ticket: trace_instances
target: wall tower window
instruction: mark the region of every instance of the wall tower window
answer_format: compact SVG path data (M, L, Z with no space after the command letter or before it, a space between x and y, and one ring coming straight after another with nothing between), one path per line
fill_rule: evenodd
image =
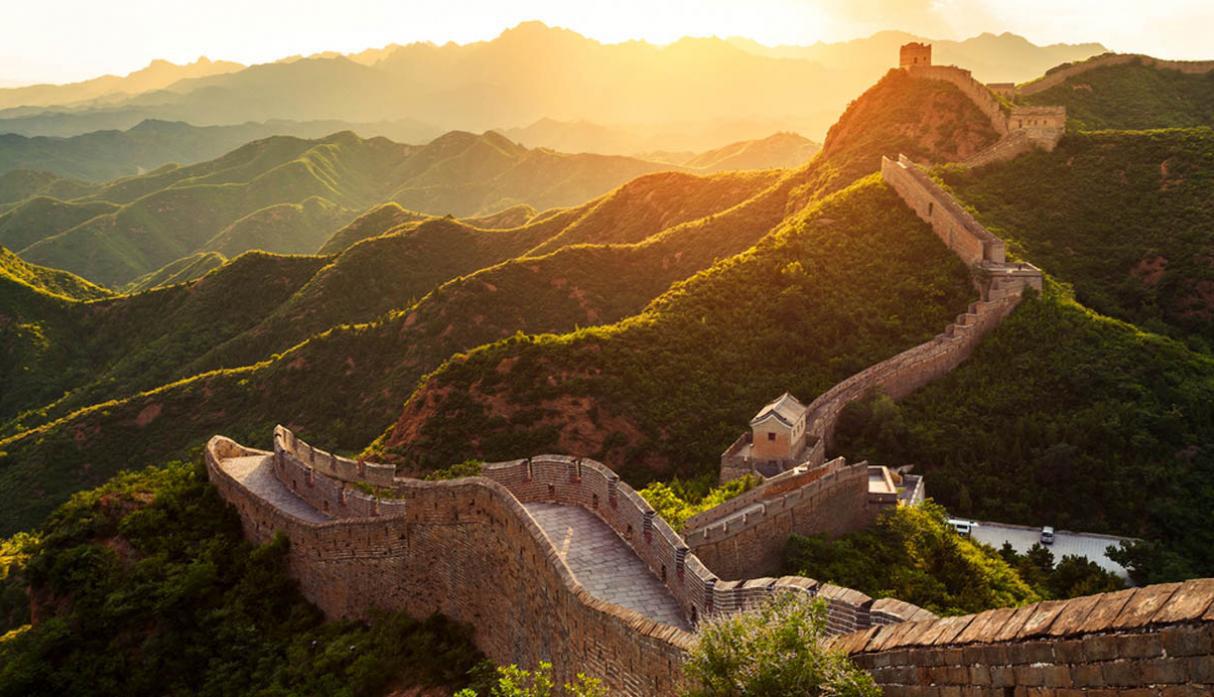
M767 436L768 441L775 441L777 435L773 432L769 432L768 431Z

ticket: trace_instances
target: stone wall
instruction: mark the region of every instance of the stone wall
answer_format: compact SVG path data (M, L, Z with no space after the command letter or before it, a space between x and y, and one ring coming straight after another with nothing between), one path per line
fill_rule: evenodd
M984 84L974 79L970 71L954 66L913 66L907 69L912 77L946 81L955 85L987 116L993 129L1002 137L1008 133L1007 119L1003 107L992 91Z
M438 612L474 627L476 645L496 662L534 666L541 660L551 660L559 679L570 679L579 670L603 678L615 695L673 695L690 635L674 627L661 625L630 610L596 599L581 587L522 504L501 484L482 477L448 482L394 481L400 499L392 514L315 523L299 520L252 493L218 467L219 459L241 455L265 455L216 436L208 445L205 456L210 478L223 497L237 508L248 538L264 543L280 532L290 540L289 567L303 594L329 617L366 619L373 609L401 610L418 617ZM312 481L312 491L340 490L324 483L328 478L288 452L276 457L284 463L276 472Z
M209 475L223 497L238 509L248 538L261 543L282 532L291 542L290 567L305 596L330 617L366 618L374 608L397 609L417 616L438 612L475 626L477 645L495 661L530 666L549 659L565 679L578 669L603 677L618 694L670 694L678 678L678 666L691 639L684 631L656 623L628 609L593 598L581 587L523 504L548 502L586 507L613 529L672 593L692 625L705 616L751 609L778 591L803 592L827 600L830 631L837 633L932 615L912 605L888 600L875 601L862 593L800 577L726 581L709 570L664 520L607 466L590 460L553 455L485 465L483 476L438 483L396 477L373 486L355 479L356 472L332 454L308 445L282 426L275 429L273 454L251 450L219 436L211 440L205 454ZM265 501L228 476L218 465L221 459L247 455L271 455L274 477L330 520L320 523L302 520ZM367 462L362 471L377 471Z
M944 695L1051 697L1093 696L1182 697L1214 694L1214 579L1200 579L1182 583L1164 584L975 614L875 628L836 638L833 642L876 678L887 697L940 697Z
M1191 74L1202 74L1214 71L1214 61L1170 61L1137 54L1105 54L1054 71L1041 78L1016 88L1016 95L1030 95L1040 93L1058 85L1075 76L1099 68L1136 62L1160 69L1173 70Z
M973 266L986 262L1005 263L1005 246L1002 240L988 231L967 211L907 158L903 155L896 161L883 156L881 172L883 180L895 190L904 201L919 217L930 225L937 236L968 265Z
M823 534L833 537L868 527L887 506L869 502L867 463L838 467L820 477L777 497L751 503L726 517L700 521L694 526L689 522L686 543L700 560L713 572L725 578L745 578L778 574L782 566L785 545L792 534Z

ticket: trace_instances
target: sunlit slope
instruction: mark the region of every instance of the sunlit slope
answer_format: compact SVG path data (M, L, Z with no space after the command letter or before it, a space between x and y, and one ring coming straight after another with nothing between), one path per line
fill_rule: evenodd
M191 281L222 265L229 260L217 252L200 252L174 261L157 270L141 276L122 288L123 292L134 293Z
M451 355L522 332L567 332L583 326L616 322L637 313L669 285L747 249L788 217L856 176L876 171L881 154L906 141L906 123L947 118L933 109L959 95L948 83L932 83L934 89L910 93L925 108L880 111L874 124L890 135L888 139L866 136L867 147L846 142L859 128L843 127L831 144L838 160L822 158L786 175L732 208L679 224L630 245L573 245L539 257L511 259L447 283L404 312L395 312L366 325L343 327L318 334L287 353L259 365L200 376L169 384L144 395L86 408L70 415L57 404L35 423L58 419L0 443L0 479L18 490L37 480L46 495L12 502L4 525L20 526L34 520L69 493L121 467L156 462L200 444L217 430L254 441L266 438L275 422L288 423L305 435L347 450L361 449L401 414L401 406L423 377ZM349 273L315 274L316 281L329 276L334 282L320 293L298 292L269 320L209 354L220 365L235 365L239 355L266 355L259 335L272 344L289 335L276 327L303 325L352 298L351 308L369 310L381 299L366 291L370 283L401 283L396 278L357 273L357 263ZM590 214L613 214L594 225L609 233L617 226L630 224L627 206L594 206L540 213L522 229L480 231L502 240L538 225L553 224L552 234ZM409 232L405 230L356 243L341 257L383 259L374 247L409 249ZM951 101L960 112L949 121L965 134L990 129L981 115L963 98ZM871 93L896 101L899 82L885 80ZM870 111L862 99L849 115ZM651 196L657 201L669 195L656 187ZM666 176L653 176L642 181L665 182ZM638 194L633 185L618 190Z
M1074 302L1062 288L1051 284L1042 298L1029 300L985 340L961 368L896 404L877 410L859 409L842 421L839 450L844 454L892 463L915 462L928 478L931 495L961 516L1129 535L1161 542L1180 559L1160 560L1147 570L1157 579L1214 574L1214 531L1208 523L1214 494L1214 360L1179 343L1095 313Z
M767 168L772 167L797 167L805 164L820 149L820 145L794 133L779 133L764 139L734 143L699 154L692 158L681 163L688 167L713 171L720 171Z
M85 195L94 190L95 186L76 180L65 178L44 172L21 169L0 174L0 212L11 205L33 196L47 196L56 198L67 199Z
M114 212L104 214L24 249L23 256L32 261L73 271L104 284L121 284L196 251L218 251L204 248L207 241L244 216L275 204L301 202L314 196L351 211L366 207L383 191L376 177L386 177L397 159L399 147L386 141L363 141L349 134L339 134L326 140L315 142L276 138L246 146L245 158L233 158L223 167L205 165L189 168L189 177L177 170L151 176L152 182L134 181L105 189L96 195L106 200L123 199L152 186L167 185L130 201ZM223 244L248 248L230 237Z
M0 244L19 252L43 239L57 235L95 217L116 211L120 206L106 201L67 202L44 195L38 195L20 201L0 214Z
M1023 98L1024 103L1040 105L1061 105L1067 108L1069 130L1140 129L1205 126L1214 126L1214 71L1203 74L1188 74L1134 62L1096 68L1071 77L1055 87Z
M1074 287L1077 299L1084 305L1155 331L1193 340L1208 350L1214 339L1214 129L1200 128L1135 132L1072 133L1051 153L1039 152L970 172L948 170L943 177L963 201L975 208L979 218L1011 244L1013 250Z
M39 406L37 395L67 393L63 398L21 418L6 429L9 434L57 417L93 402L127 395L160 383L205 371L254 363L335 325L369 321L391 309L407 307L442 282L516 256L577 223L607 231L630 223L628 206L601 205L596 201L520 228L484 231L447 218L403 225L398 231L361 242L332 258L281 258L260 254L241 258L193 286L118 298L100 314L96 308L78 309L63 320L64 327L87 339L72 343L80 350L60 366L48 362L40 369L11 376L14 385L38 385L43 389L22 401L10 403L4 417ZM720 185L719 177L675 187L661 176L642 179L602 198L607 201L637 197L660 200L677 213L664 219L677 221L691 209L685 200ZM205 256L188 258L157 273L148 283L197 273L214 259ZM221 299L226 294L234 298L257 296L233 313ZM651 235L662 229L655 217L633 228ZM190 333L212 322L215 326L200 340L187 341ZM740 176L740 181L758 192L764 180ZM163 314L163 323L152 321L150 311ZM667 278L648 298L675 279ZM183 309L173 304L183 297L187 303ZM288 277L279 277L283 268L292 270Z
M575 453L602 459L636 482L664 473L700 474L715 469L716 459L756 407L784 390L812 396L853 372L933 336L966 305L972 294L966 269L875 175L790 220L751 251L720 264L675 287L638 316L614 325L557 336L516 337L449 361L411 396L400 419L373 452L423 470L471 457L498 458L545 450Z
M375 207L362 213L355 219L334 232L319 249L319 254L334 254L340 252L355 243L365 239L383 234L405 223L421 221L430 216L402 208L398 203L390 202Z

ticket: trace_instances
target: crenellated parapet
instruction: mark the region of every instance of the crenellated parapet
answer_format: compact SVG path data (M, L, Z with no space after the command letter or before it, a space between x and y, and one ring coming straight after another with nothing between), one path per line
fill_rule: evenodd
M1021 695L1028 697L1055 697L1063 695L1138 696L1164 697L1214 694L1214 579L1201 579L1179 583L1162 584L1059 601L1048 601L1022 607L873 628L831 640L873 675L887 697L936 697L947 694L970 694L986 696Z

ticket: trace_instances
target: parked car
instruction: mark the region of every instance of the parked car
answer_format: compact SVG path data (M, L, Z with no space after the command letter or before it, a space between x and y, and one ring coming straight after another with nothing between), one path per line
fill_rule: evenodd
M971 521L959 519L949 519L948 522L960 536L970 537L974 523Z
M1040 540L1042 544L1047 545L1053 544L1055 540L1055 532L1053 526L1044 526L1041 531Z

